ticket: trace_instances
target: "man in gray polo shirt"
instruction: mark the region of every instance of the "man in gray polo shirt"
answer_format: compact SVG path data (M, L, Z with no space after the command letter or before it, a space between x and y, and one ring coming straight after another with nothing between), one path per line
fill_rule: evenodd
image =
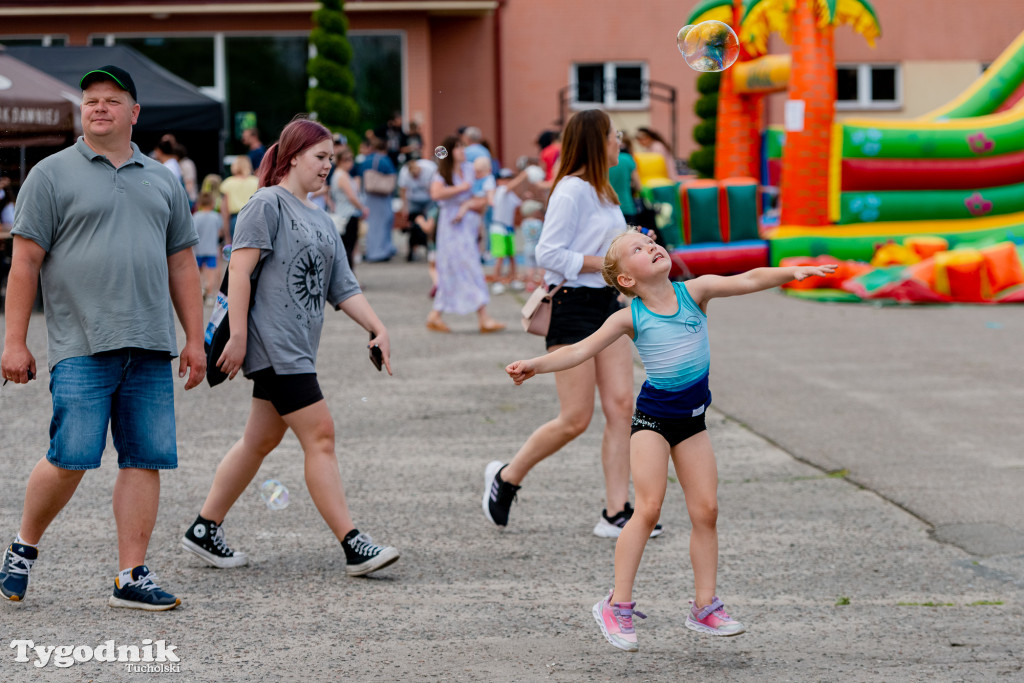
M141 153L130 137L140 109L131 75L114 65L88 72L81 80L83 136L75 145L43 160L31 171L20 193L13 226L14 248L7 296L5 341L0 367L4 379L23 385L38 375L35 358L27 347L27 331L40 275L48 337L48 365L53 406L49 450L29 476L19 534L5 550L0 575L0 593L9 600L23 601L43 533L72 496L86 470L99 468L109 426L118 455L119 472L112 492L120 568L108 605L156 611L175 608L181 600L158 587L144 560L158 512L159 470L177 467L171 359L176 356L175 311L187 337L177 367L188 391L205 377L202 298L197 263L190 248L197 242L184 189L170 171Z

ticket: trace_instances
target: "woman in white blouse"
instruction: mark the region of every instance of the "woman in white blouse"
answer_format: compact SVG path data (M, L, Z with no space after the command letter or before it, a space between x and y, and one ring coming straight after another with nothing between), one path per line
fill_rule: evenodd
M601 275L604 256L612 239L627 228L616 194L609 183L608 168L618 162L618 134L606 112L597 109L578 112L568 122L563 134L560 160L536 253L537 263L545 269L545 286L558 286L553 295L550 329L545 341L548 351L582 340L598 329L608 316L621 307L616 290L608 287ZM624 337L582 365L554 374L561 409L555 418L537 428L507 465L495 460L486 467L483 509L486 517L497 526L507 526L509 510L519 486L531 468L584 432L593 417L595 387L600 393L605 425L601 451L606 487L606 506L593 530L596 536L616 538L633 511L629 501L629 444L633 399L633 372L631 342Z

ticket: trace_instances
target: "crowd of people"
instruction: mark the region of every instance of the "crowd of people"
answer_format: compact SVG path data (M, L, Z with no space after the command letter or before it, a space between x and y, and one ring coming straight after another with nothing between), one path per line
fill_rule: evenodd
M745 294L831 271L833 267L761 268L733 277L708 276L672 283L670 257L651 230L629 226L641 211L630 143L602 110L580 110L559 133L539 136L539 155L504 171L476 126L445 137L438 159L423 158L420 133L404 131L398 114L354 148L319 123L297 116L266 149L254 128L244 134L248 153L233 159L230 177L206 176L201 183L182 169L187 155L169 135L147 157L130 138L141 107L130 74L112 64L82 76L82 138L32 168L12 216L13 251L0 370L3 380L23 385L40 375L26 338L38 284L42 284L53 411L49 449L29 475L19 529L2 555L0 593L11 602L24 600L43 535L74 494L86 471L99 467L109 428L120 466L112 496L119 559L109 605L152 611L174 609L181 600L160 586L145 559L158 512L160 471L177 467L173 363L186 391L200 385L211 364L232 380L240 373L253 384L250 412L244 431L216 468L207 497L180 541L184 549L219 569L245 565L249 557L228 545L223 525L234 504L289 429L302 446L309 495L343 550L347 575L362 576L392 565L401 553L361 532L352 520L335 452L334 422L317 377L317 353L326 307L342 311L368 333L370 353L391 373L390 333L361 289L354 271L357 262L384 262L396 257L395 226L408 233L407 260L427 249L435 281L426 327L433 332L450 333L443 315L475 315L482 335L505 329L486 309L492 293L543 286L554 302L543 356L510 363L505 370L517 385L539 373L554 372L559 405L556 415L533 432L507 462L497 459L484 467L483 514L494 526L507 527L517 492L533 468L582 434L592 420L598 393L604 420L601 454L606 500L592 533L616 540L614 587L591 610L603 636L620 650L638 650L632 589L647 540L659 535L669 459L674 463L692 525L689 548L695 583L687 628L726 637L744 632L717 595L717 470L703 415L710 404L707 305L714 298ZM204 347L204 301L219 285L224 245L230 245L226 284L228 340L222 351L208 359ZM670 158L671 150L653 131L639 129L636 142ZM633 347L648 373L638 397L633 396ZM185 333L184 346L177 348L174 316ZM484 273L485 252L495 260L491 278ZM106 278L80 277L102 269ZM110 178L120 190L111 201Z

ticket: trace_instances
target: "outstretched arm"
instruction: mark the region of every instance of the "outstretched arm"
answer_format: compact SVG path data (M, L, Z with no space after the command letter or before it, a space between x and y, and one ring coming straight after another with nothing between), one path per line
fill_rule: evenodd
M837 267L834 263L820 266L772 267L756 268L735 276L704 275L686 283L687 289L697 304L704 309L708 301L713 298L733 296L752 293L780 286L792 280L802 280L812 276L823 276L833 273Z
M562 347L545 355L527 360L514 361L505 368L515 384L519 385L536 374L556 372L574 367L595 356L624 334L632 336L632 315L629 307L612 314L598 330L586 338L574 344Z

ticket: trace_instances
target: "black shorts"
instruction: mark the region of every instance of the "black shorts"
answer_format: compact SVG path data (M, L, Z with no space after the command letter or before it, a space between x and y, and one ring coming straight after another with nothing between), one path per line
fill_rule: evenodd
M318 383L316 373L278 375L271 367L250 374L248 378L253 381L253 398L270 401L277 412L283 416L309 406L323 399L323 395Z
M654 431L664 437L671 448L685 440L701 432L706 430L705 414L680 418L663 418L653 417L636 410L632 418L631 435L644 430Z
M552 295L552 309L550 325L546 339L546 347L576 343L597 331L607 318L621 308L617 290L610 287L596 288L562 286Z

